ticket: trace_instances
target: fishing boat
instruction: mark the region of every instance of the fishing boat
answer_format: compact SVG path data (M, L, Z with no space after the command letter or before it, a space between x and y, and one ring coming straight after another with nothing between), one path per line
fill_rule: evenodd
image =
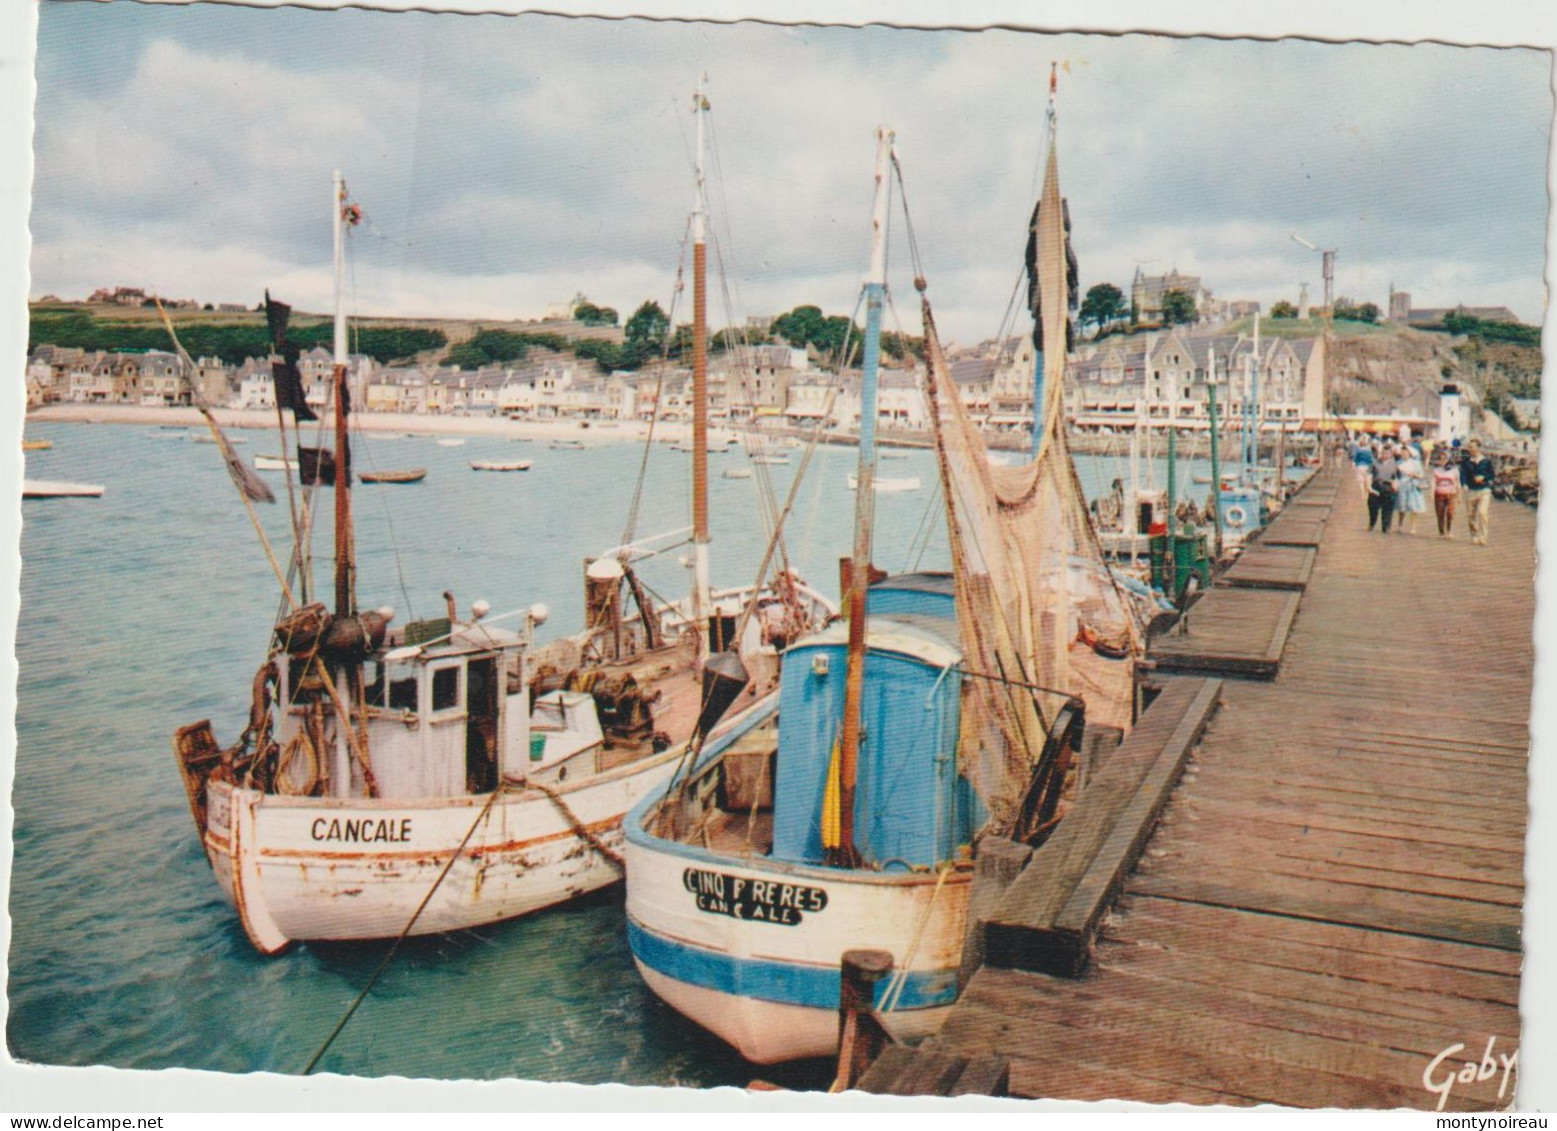
M494 472L513 472L528 471L533 465L532 461L524 460L479 460L470 462L471 470Z
M724 470L721 476L725 479L732 480L738 480L751 479L753 475L753 469L750 467L731 467Z
M296 470L296 462L280 455L268 454L257 454L254 458L254 469L260 471L285 471Z
M997 468L960 402L926 300L923 304L931 401L955 570L884 578L870 566L872 489L856 493L855 551L847 576L848 617L789 646L775 709L745 717L687 771L636 806L627 818L628 934L637 967L656 995L758 1064L829 1054L838 1048L839 965L844 951L861 946L891 952L894 973L875 990L874 1013L898 1040L934 1033L960 992L973 869L981 845L1000 839L1039 844L1059 818L1084 725L1128 730L1142 633L1137 618L1109 579L1077 485L1064 433L1062 380L1066 334L1066 253L1051 124L1049 162L1036 232L1043 291L1040 332L1053 346L1043 360L1045 421L1036 457L1022 466ZM867 489L874 472L874 411L885 273L884 244L890 131L879 133L872 266L867 282L859 477Z
M880 477L873 479L872 488L879 493L908 492L919 490L923 484L919 476L904 476L902 477ZM858 490L859 477L855 474L849 474L848 479L848 488L852 491Z
M101 497L106 488L102 485L58 481L31 480L23 480L22 495L23 499Z
M750 457L753 464L776 466L783 466L791 464L791 457L787 455L757 454Z
M411 484L418 483L425 479L428 472L425 467L403 468L361 472L358 477L363 484Z
M334 198L337 293L334 370L336 569L333 610L294 592L276 568L289 602L252 685L249 724L234 744L220 746L208 719L179 729L174 751L206 856L255 948L272 955L300 940L384 938L469 928L533 912L621 880L620 819L635 802L667 778L694 740L716 738L765 700L757 681L722 679L713 660L748 653L754 666L776 668L785 624L796 634L836 610L788 573L768 585L716 592L707 586L707 477L694 492L694 588L687 601L662 606L648 599L634 566L656 551L652 538L625 544L585 563L586 630L538 645L533 636L549 613L539 604L497 617L479 600L462 617L450 590L444 617L395 625L393 610L362 608L356 598L344 316L339 302L343 231L359 215L337 174ZM706 326L696 326L694 379L701 405L706 399ZM704 255L699 243L695 284L701 292ZM715 640L733 649L706 661Z

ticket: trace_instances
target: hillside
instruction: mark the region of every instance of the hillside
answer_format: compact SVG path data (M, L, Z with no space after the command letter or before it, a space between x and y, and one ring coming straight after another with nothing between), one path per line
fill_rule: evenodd
M482 330L500 329L516 333L617 344L623 339L620 326L588 326L569 320L539 321L361 317L352 319L352 349L385 364L440 361L451 346L467 340ZM156 308L82 303L35 303L30 308L29 350L40 344L96 350L166 349L171 347ZM185 347L195 356L216 356L230 364L270 354L270 343L264 315L258 311L177 310L168 312ZM329 316L294 310L290 323L291 338L306 348L330 342L331 332Z

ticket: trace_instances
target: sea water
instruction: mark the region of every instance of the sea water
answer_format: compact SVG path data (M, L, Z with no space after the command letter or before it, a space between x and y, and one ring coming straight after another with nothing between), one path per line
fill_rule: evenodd
M55 446L26 456L28 477L105 484L102 499L26 500L23 512L8 1035L16 1059L46 1064L299 1073L371 977L389 943L308 944L268 959L251 947L201 851L170 744L178 726L209 717L220 742L231 743L246 723L250 688L279 605L280 585L215 447L191 442L198 432L130 425L34 424L27 434ZM406 941L317 1070L369 1076L740 1087L758 1076L794 1087L825 1087L831 1072L824 1062L758 1070L660 1002L641 982L629 956L620 888L502 925ZM444 615L446 589L465 613L477 598L491 602L493 617L544 602L552 613L540 639L581 628L584 560L624 541L688 527L691 454L581 430L585 451L479 436L453 448L426 436L360 436L355 469L428 468L419 485L360 485L354 492L360 607L394 606L397 622ZM818 447L784 529L783 557L819 590L836 598L838 559L852 550L855 448ZM751 584L769 539L761 490L783 506L804 454L736 481L720 473L747 460L738 449L709 456L714 585ZM877 495L874 562L890 570L946 568L949 559L935 457L922 450L878 466L880 477L919 476L920 490ZM687 592L689 547L673 547L639 567L647 584L666 598ZM282 563L292 550L288 500L280 474L265 473L278 502L254 508ZM331 498L319 492L314 594L332 602ZM1077 457L1089 493L1126 473L1120 459ZM472 472L476 459L533 459L529 472ZM280 445L250 433L244 459ZM634 529L627 525L641 466L645 471ZM1205 466L1180 462L1182 490Z

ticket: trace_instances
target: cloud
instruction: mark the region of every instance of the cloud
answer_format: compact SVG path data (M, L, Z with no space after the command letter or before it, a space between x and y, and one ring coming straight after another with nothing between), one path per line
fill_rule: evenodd
M867 264L874 126L895 125L915 231L945 334L969 341L996 332L1019 268L1042 147L1049 60L1061 60L1060 153L1084 285L1179 266L1226 297L1293 298L1301 278L1319 298L1318 264L1288 234L1339 248L1337 289L1380 302L1391 279L1426 305L1503 301L1533 319L1541 307L1551 58L1528 50L837 28L242 8L45 5L41 11L33 293L83 294L98 286L154 280L169 293L241 301L284 278L308 296L327 294L329 171L341 167L372 222L354 238L355 284L384 314L524 314L578 291L627 311L649 296L667 302L691 205L692 83L706 69L713 106L710 184L720 249L746 313L785 310L803 301L847 310ZM893 253L895 289L908 296L911 266L901 239Z

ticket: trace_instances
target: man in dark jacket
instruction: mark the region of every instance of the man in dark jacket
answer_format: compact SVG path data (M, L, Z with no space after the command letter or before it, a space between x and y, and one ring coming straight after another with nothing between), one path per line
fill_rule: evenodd
M1383 533L1388 535L1394 511L1399 478L1399 469L1392 446L1386 445L1373 464L1367 486L1367 497L1370 532L1379 524Z
M1461 481L1467 503L1471 539L1474 544L1486 546L1488 542L1488 521L1492 488L1496 473L1493 460L1482 453L1479 439L1471 439L1468 445L1468 449L1460 464Z

